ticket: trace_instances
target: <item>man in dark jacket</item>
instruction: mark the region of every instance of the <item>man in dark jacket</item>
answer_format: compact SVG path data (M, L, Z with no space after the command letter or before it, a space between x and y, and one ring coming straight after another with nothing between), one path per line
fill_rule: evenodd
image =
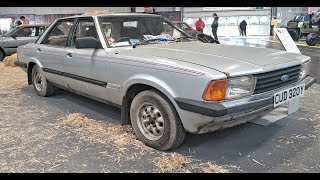
M216 41L218 41L217 31L218 27L218 18L219 18L216 13L213 14L214 20L211 26L212 30L212 33Z
M241 36L247 36L246 33L246 28L247 24L245 20L244 20L240 23L239 27L240 25Z

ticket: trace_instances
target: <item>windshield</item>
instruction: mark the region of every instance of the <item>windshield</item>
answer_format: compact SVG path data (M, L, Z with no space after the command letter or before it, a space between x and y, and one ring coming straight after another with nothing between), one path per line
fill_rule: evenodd
M179 28L183 29L185 31L192 30L192 28L191 28L185 24L183 23L179 23L177 24Z
M183 39L192 40L182 29L178 28L170 22L163 18L145 17L100 17L99 21L105 40L110 47L128 46L135 45L144 45L156 43L167 43Z

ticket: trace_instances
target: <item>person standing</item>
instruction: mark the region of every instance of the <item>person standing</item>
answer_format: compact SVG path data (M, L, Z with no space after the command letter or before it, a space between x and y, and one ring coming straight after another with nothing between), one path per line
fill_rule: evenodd
M203 22L201 17L199 17L199 18L196 22L195 24L197 32L198 31L203 32L204 26L205 28L205 23Z
M22 25L26 25L29 24L29 20L26 19L25 16L20 16L20 19L22 23Z
M22 22L20 21L16 21L15 24L15 28L18 28L21 24L22 26Z
M142 13L151 14L155 14L155 9L152 7L144 7L144 12Z
M272 17L274 18L273 21L274 26L273 29L273 35L275 38L276 34L274 30L275 27L276 29L278 25L276 24L278 23L276 17Z
M11 17L10 30L14 28L15 26L15 18L13 17Z
M273 34L274 22L274 18L276 17L272 17L270 24L271 28L270 26L270 36L274 35Z
M246 28L247 24L245 20L244 20L240 23L239 27L240 25L241 36L247 36L246 33Z
M218 20L219 18L216 13L213 13L214 20L212 24L211 23L212 33L216 41L219 42L218 39L217 33L218 25Z

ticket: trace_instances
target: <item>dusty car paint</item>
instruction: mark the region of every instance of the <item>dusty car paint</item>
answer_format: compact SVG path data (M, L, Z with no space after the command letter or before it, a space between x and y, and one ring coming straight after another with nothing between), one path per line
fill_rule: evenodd
M108 47L100 27L98 16L93 16L103 49L95 49L56 48L40 44L48 31L34 44L29 44L18 48L19 62L25 62L29 67L33 62L43 69L48 80L67 89L90 95L94 98L102 99L120 107L124 112L123 100L131 86L139 84L148 85L162 92L171 102L177 111L186 131L194 133L203 133L240 124L260 116L274 109L269 101L275 91L279 91L299 83L304 83L309 86L315 81L313 77L308 77L303 80L263 93L237 99L218 102L205 102L202 97L204 90L210 81L248 75L253 75L282 69L302 64L310 60L310 57L271 49L234 46L201 43L196 41L192 42L183 42L167 44L159 44L131 47L133 46L119 47ZM219 105L228 108L236 109L240 105L244 107L249 104L256 103L261 100L265 100L264 106L254 109L247 109L229 111L226 115L219 117L212 117L182 109L181 101L177 99L185 99L200 102L214 106ZM144 17L161 18L157 15L135 14L112 14L101 17ZM70 62L65 53L73 53L73 58ZM36 51L41 47L41 53Z

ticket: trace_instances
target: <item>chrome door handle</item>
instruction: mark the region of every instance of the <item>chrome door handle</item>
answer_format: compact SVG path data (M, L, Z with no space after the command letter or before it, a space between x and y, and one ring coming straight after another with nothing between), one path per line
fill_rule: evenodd
M41 49L39 48L37 48L37 52L41 52Z

